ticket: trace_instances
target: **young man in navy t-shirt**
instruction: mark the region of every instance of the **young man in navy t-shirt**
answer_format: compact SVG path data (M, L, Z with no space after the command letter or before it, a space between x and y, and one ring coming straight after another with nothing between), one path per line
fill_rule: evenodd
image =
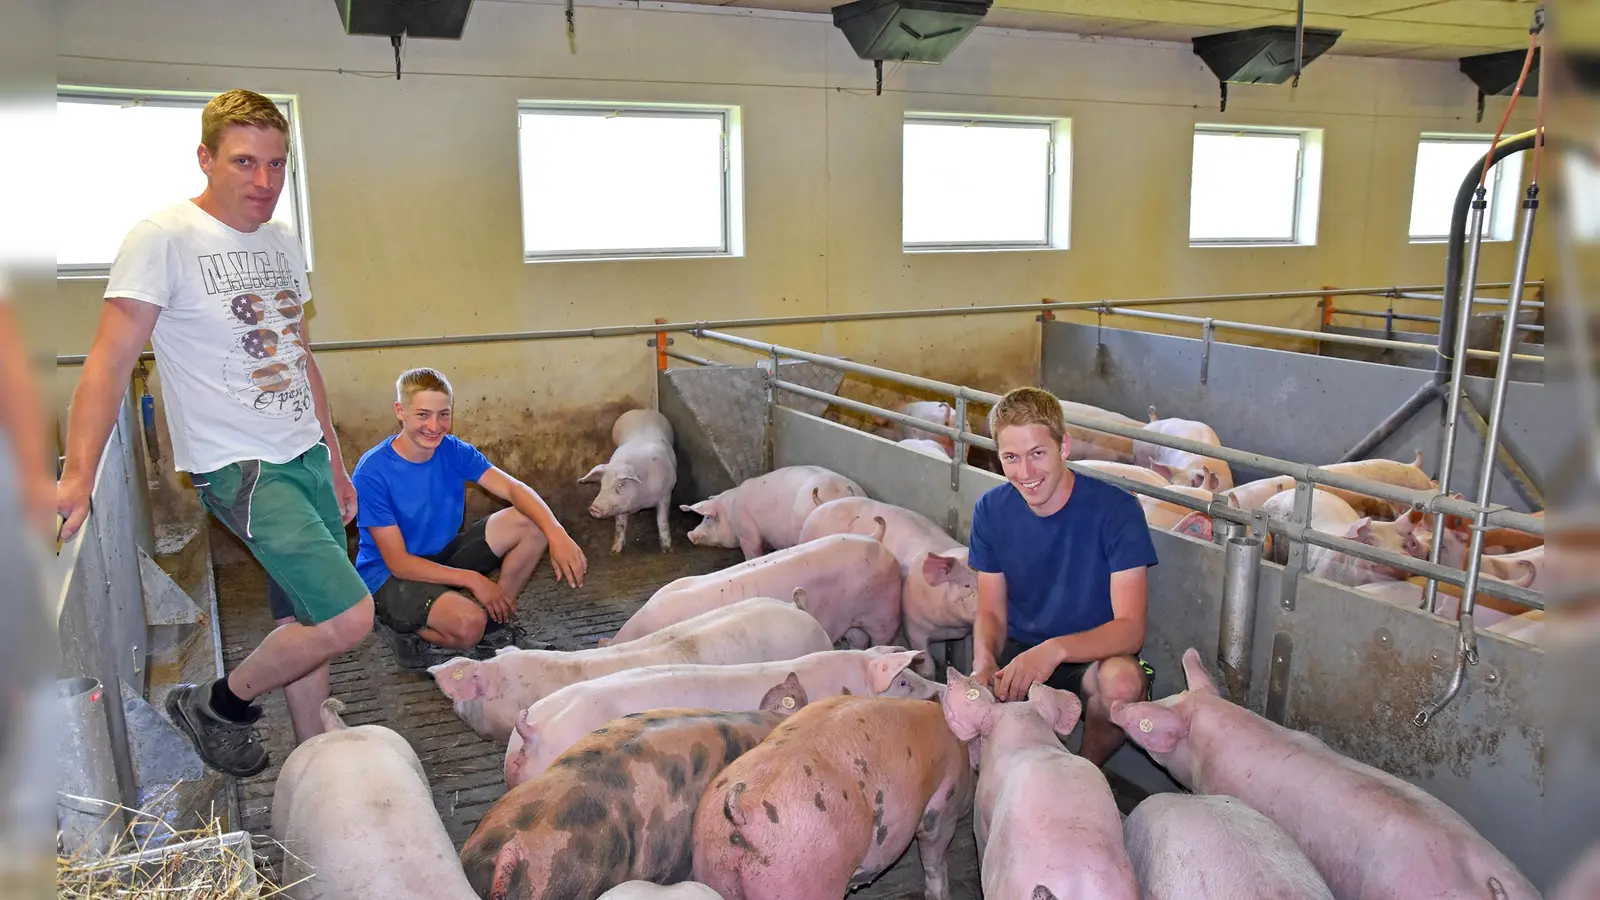
M1137 656L1146 635L1146 568L1158 562L1140 503L1128 492L1091 478L1079 479L1064 466L1071 447L1058 399L1045 390L1025 386L1007 393L991 412L990 423L1007 483L987 492L975 505L968 562L978 577L978 612L974 626L974 676L1004 701L1024 700L1035 682L1074 692L1084 702L1086 727L1079 755L1101 766L1127 737L1109 718L1110 703L1144 698L1148 674Z
M419 668L441 659L414 644L414 635L435 646L465 651L475 648L486 632L511 622L519 594L548 546L555 577L581 586L587 567L585 556L534 490L491 464L476 448L450 434L453 392L446 378L434 369L420 368L404 372L397 381L395 409L401 432L364 453L351 475L359 497L357 570L374 597L375 619L404 666ZM466 482L475 482L511 505L462 529ZM487 577L498 568L499 582Z

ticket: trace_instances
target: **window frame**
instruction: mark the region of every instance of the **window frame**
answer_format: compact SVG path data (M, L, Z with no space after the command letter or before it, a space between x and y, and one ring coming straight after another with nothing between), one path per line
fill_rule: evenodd
M1191 155L1190 174L1190 219L1188 239L1190 247L1275 247L1314 246L1316 236L1315 217L1320 197L1308 197L1307 164L1314 154L1320 159L1319 148L1313 145L1319 129L1310 128L1204 123L1196 123L1190 138ZM1248 137L1297 138L1299 143L1297 151L1291 233L1287 239L1276 237L1243 237L1197 238L1193 236L1193 193L1195 181L1193 145L1194 138L1202 134L1212 134Z
M1519 206L1518 190L1521 186L1522 172L1520 168L1515 183L1503 178L1507 169L1500 163L1490 168L1490 186L1487 192L1487 207L1485 211L1483 242L1509 242L1516 238L1517 221L1516 210ZM1487 134L1422 132L1418 135L1416 155L1413 160L1411 188L1414 200L1417 168L1419 164L1422 145L1427 143L1481 145L1485 154L1494 146L1493 135ZM1407 207L1407 242L1413 244L1435 244L1448 242L1449 235L1417 235L1410 232L1410 221L1415 212L1414 207ZM1497 230L1505 236L1496 236Z
M713 104L542 100L518 100L516 108L519 226L524 264L555 262L608 261L656 259L724 258L742 256L742 163L738 147L740 120L738 106ZM615 117L716 119L721 123L722 186L721 193L721 244L717 247L613 248L584 250L529 251L525 221L527 175L523 159L523 116L527 113Z
M1046 166L1044 239L1040 241L969 241L905 242L904 202L902 197L902 253L971 252L1068 249L1069 221L1063 221L1063 213L1070 212L1070 152L1071 120L1067 118L968 114L936 112L906 112L901 123L902 146L901 157L902 191L904 180L904 142L905 126L915 124L925 125L1002 127L1046 130L1049 138Z
M57 84L56 101L125 106L130 105L202 110L206 103L223 92L113 87L75 84ZM289 150L284 192L292 192L295 200L293 222L296 237L300 242L308 274L313 270L314 264L308 193L304 176L304 155L296 94L262 93L282 111L289 125ZM108 279L115 256L105 264L57 264L57 280L89 280ZM197 132L195 139L196 147L200 140Z

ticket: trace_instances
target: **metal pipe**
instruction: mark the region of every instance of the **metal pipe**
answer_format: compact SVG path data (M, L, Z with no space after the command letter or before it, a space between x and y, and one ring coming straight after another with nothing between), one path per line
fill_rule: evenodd
M1441 302L1445 297L1439 294L1400 292L1395 294L1382 296L1390 296L1396 299L1421 300ZM1479 297L1474 299L1474 305L1506 306L1509 302L1504 299ZM1535 308L1542 309L1546 307L1546 302L1540 301L1525 300L1520 305L1524 308ZM1479 288L1491 288L1496 286L1487 284ZM1528 286L1533 286L1535 282L1530 282Z
M56 685L60 708L57 754L59 758L57 808L58 824L65 853L69 856L81 853L86 857L104 856L112 851L126 824L122 809L118 804L120 796L106 712L105 690L99 680L91 677L74 677L59 680ZM91 802L85 803L75 798L86 798Z
M339 352L586 338L606 338L688 332L706 329L725 329L998 314L1099 309L1107 300L932 308L731 319L640 325L627 325L442 336L314 342L315 352ZM1311 298L1330 296L1382 296L1392 292L1432 290L1439 286L1397 286L1390 288L1360 289L1332 289L1145 298L1115 301L1120 307ZM83 365L86 354L57 355L57 366ZM148 351L139 358L148 361L156 357Z
M1439 395L1439 386L1430 380L1419 387L1417 391L1399 407L1352 447L1340 458L1338 462L1350 462L1364 459L1374 450L1380 446L1402 427L1419 411Z
M1440 316L1433 316L1392 311L1338 308L1334 314L1409 321L1428 322L1436 323L1440 321Z
M1259 573L1263 542L1259 536L1251 536L1245 527L1230 523L1226 545L1221 617L1218 644L1218 661L1231 701L1245 706L1250 685Z
M706 367L715 367L724 365L725 364L710 359L689 354L674 350L666 350L665 356L696 365Z
M1419 511L1471 516L1478 511L1474 504L1438 493L1414 490L1263 455L1152 432L1102 419L1088 419L1063 411L1067 424L1219 459L1229 463L1265 471L1273 475L1290 475L1299 480L1335 487L1401 503ZM764 354L773 353L835 369L860 374L992 406L999 401L1000 395L865 364L711 331L698 332L696 336ZM1538 535L1544 534L1544 519L1504 509L1489 512L1488 523ZM918 428L955 437L955 430L916 420ZM994 449L993 442L970 433L965 437L971 445ZM833 396L819 393L821 399Z
M1300 541L1427 576L1458 586L1464 583L1464 575L1458 570L1311 529L1308 525L1268 518L1264 524L1266 531L1292 541ZM1254 512L1237 509L1224 500L1203 501L1171 489L1133 480L1069 461L1066 466L1077 474L1111 484L1139 496L1147 496L1205 514L1216 520L1250 526L1258 525ZM831 394L805 386L779 380L773 383L774 389L919 428L934 433L954 438L959 430L863 402ZM1507 582L1489 581L1480 586L1480 591L1536 609L1546 608L1542 594ZM960 429L969 445L996 450L994 440ZM1513 513L1518 518L1542 527L1543 520ZM1228 449L1208 446L1214 457L1221 457L1216 451Z
M1218 320L1187 315L1121 308L1116 305L1108 305L1099 311L1107 314L1203 326L1209 321L1218 329L1291 337L1309 340L1397 350L1416 351L1426 348L1413 342L1311 331L1278 326ZM1465 352L1471 357L1496 358L1496 351L1470 350ZM1520 361L1543 362L1543 356L1514 354L1512 358Z
M1470 295L1465 305L1460 305L1462 278L1462 248L1467 239L1466 231L1469 209L1475 197L1481 195L1480 183L1487 167L1514 153L1525 151L1534 145L1535 131L1530 131L1503 139L1476 162L1460 185L1452 210L1451 225L1446 248L1445 278L1441 311L1442 320L1437 347L1439 355L1435 362L1434 382L1442 384L1453 370L1450 340L1460 326L1460 320L1464 314L1470 315L1471 303ZM1478 285L1479 290L1489 285Z
M1468 329L1464 317L1453 317L1448 314L1454 305L1448 299L1442 307L1449 322L1444 324L1454 328L1455 354L1451 357L1452 367L1446 406L1447 410L1439 455L1437 480L1440 493L1449 494L1454 460L1461 398L1464 392L1464 383ZM1472 202L1464 305L1470 306L1475 287L1481 248L1483 218L1486 210L1486 191L1480 185ZM1434 613L1438 613L1437 584L1431 580L1425 586L1422 608ZM1434 540L1428 561L1438 563L1442 552L1443 540ZM1434 533L1442 536L1444 522L1435 520ZM1442 348L1447 337L1441 330L1440 344Z

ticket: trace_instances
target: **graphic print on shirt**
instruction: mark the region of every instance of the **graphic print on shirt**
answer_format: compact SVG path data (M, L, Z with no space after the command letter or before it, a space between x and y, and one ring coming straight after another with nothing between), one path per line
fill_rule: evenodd
M302 287L286 254L278 252L274 259L266 252L232 252L199 256L198 261L206 292L226 305L231 327L230 346L223 364L222 381L231 396L260 415L298 421L312 409L312 399L307 378L303 323Z

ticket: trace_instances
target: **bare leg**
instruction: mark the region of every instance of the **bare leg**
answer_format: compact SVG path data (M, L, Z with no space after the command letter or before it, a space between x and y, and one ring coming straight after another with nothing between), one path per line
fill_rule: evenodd
M671 552L672 542L668 518L670 503L664 501L656 506L656 521L660 545L662 552Z
M1087 697L1082 744L1079 755L1098 766L1102 766L1127 738L1125 732L1110 719L1110 704L1118 700L1134 702L1143 698L1146 688L1146 675L1133 656L1122 656L1100 661L1090 666L1083 677L1083 688Z
M532 522L514 509L508 508L495 513L490 518L486 527L486 540L492 550L501 557L499 584L508 599L515 608L517 598L548 547L548 540Z
M228 687L238 698L248 702L270 691L300 680L319 668L324 668L329 660L353 648L372 630L373 600L369 594L349 609L333 618L314 626L292 623L276 628L228 677Z
M307 675L282 687L290 717L296 746L323 732L320 710L322 703L330 696L328 664L324 663ZM277 620L279 626L297 623L293 616Z
M611 549L611 553L620 553L624 547L628 522L629 512L617 513L614 519L614 539Z
M474 600L458 592L451 591L440 595L430 607L426 625L417 630L417 635L431 644L458 650L470 650L482 639L488 620L486 610Z

